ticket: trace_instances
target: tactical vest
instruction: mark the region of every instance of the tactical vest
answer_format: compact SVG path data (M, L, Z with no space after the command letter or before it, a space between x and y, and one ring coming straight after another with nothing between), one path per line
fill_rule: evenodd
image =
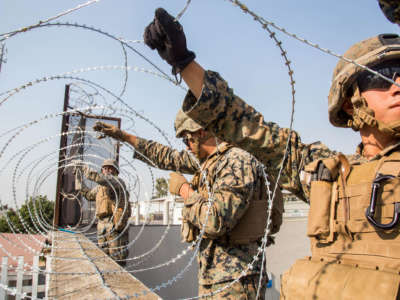
M111 197L109 193L109 188L105 186L100 185L99 184L97 188L96 199L96 217L101 218L99 219L104 218L112 215L113 211L112 206L112 202Z
M310 201L307 234L310 238L312 257L306 259L298 260L282 278L282 299L396 299L400 280L400 223L395 216L399 214L400 190L400 152L396 151L378 160L372 161L366 163L349 165L344 156L340 156L316 162L306 167L305 171L315 173L320 162L327 168L332 176L333 181L317 180L311 182ZM389 229L380 228L389 223L393 223L393 228ZM366 217L369 212L370 220ZM370 213L373 207L375 212Z
M96 196L96 216L100 219L108 217L113 216L113 222L116 231L120 231L126 227L128 220L131 215L131 209L129 201L129 193L124 190L126 189L115 189L118 194L118 203L114 194L114 190L106 186L98 185Z
M236 245L246 244L261 239L264 235L265 229L267 224L268 210L268 196L265 184L265 177L260 177L262 188L259 189L259 194L255 194L250 200L249 206L245 213L233 229L224 238L230 243ZM219 147L219 154L215 155L205 162L202 169L206 171L207 173L206 177L211 189L213 184L215 181L219 166L218 162L233 146L223 142ZM270 233L273 234L279 231L280 225L282 224L283 202L283 197L280 188L277 187L274 197L274 205L271 216ZM209 196L206 182L201 182L200 173L196 173L193 177L191 184L200 194L204 199L208 199ZM275 182L268 176L271 189L275 187ZM204 237L208 237L206 233Z
M118 207L113 201L112 205L113 217L113 221L114 227L117 232L121 231L127 226L129 219L131 215L131 208L129 200L129 195L126 191L126 195L123 195L123 193L120 193L118 204Z

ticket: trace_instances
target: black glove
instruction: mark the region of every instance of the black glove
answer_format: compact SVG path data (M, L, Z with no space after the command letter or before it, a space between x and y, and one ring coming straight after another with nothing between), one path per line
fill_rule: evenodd
M167 11L162 8L158 8L155 12L155 18L146 28L144 34L144 41L152 50L157 49L160 56L172 66L172 73L175 75L180 72L191 62L195 59L195 53L187 49L186 38L181 25L178 21L175 21L173 17L169 15Z

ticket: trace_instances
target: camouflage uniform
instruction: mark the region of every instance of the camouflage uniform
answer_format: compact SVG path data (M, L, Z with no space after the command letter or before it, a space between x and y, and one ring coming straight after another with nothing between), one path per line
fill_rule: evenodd
M316 284L304 292L314 299L345 299L338 295L329 295L329 291L338 291L334 287L336 282L346 281L346 291L351 289L349 293L362 295L360 299L377 299L376 295L379 285L380 291L386 290L388 295L396 295L399 284L398 276L400 269L398 248L398 223L393 233L376 229L368 223L365 217L366 202L358 203L358 198L350 198L350 216L344 215L346 195L339 183L339 193L336 211L337 215L330 215L337 220L333 228L331 239L324 243L318 240L321 236L307 232L310 238L313 257L308 259L324 266L328 270L320 269L315 270L317 275L314 279L304 278L308 270L291 274L292 281L287 281L286 273L282 280L283 285L290 288L296 280L301 283L296 286L306 287L308 282L325 275L327 279L333 273L335 277L323 281L316 280ZM312 191L310 183L313 173L307 170L320 161L338 154L319 142L311 144L302 143L298 134L271 122L265 122L262 115L235 95L218 73L206 71L201 96L197 100L190 91L183 102L183 110L187 115L220 138L250 152L266 165L272 172L279 167L284 155L286 143L290 133L290 141L281 179L282 186L307 202ZM400 142L385 149L369 160L362 156L363 146L359 145L355 154L347 156L351 170L357 166L376 165L382 161L394 162L400 151ZM378 201L387 201L382 208L382 219L391 220L393 213L393 201L396 195L391 199ZM330 273L330 269L338 269L338 264L348 267L353 277L348 277L346 272L342 273L343 281L338 280L337 272ZM377 276L366 285L372 285L371 289L365 289L367 276L359 276L361 271ZM379 275L368 270L383 270ZM372 185L363 183L365 187L370 190ZM300 291L292 289L293 295ZM307 230L310 231L310 218ZM288 299L301 299L296 296ZM285 299L285 292L280 295ZM353 278L362 278L354 281ZM385 204L385 215L383 210Z
M255 158L245 151L231 146L226 143L220 143L216 151L209 156L202 164L207 173L207 180L214 196L214 201L211 207L205 229L205 236L201 242L198 258L199 268L199 294L209 292L225 286L234 279L239 277L251 262L260 244L259 241L241 245L232 245L229 240L229 233L244 214L249 205L250 197L257 200L265 194L265 181L260 165ZM205 221L208 209L207 200L208 196L206 183L201 180L200 172L196 163L186 151L179 152L161 144L143 139L137 138L135 157L147 163L146 157L158 167L162 169L179 171L185 173L194 174L191 184L195 192L186 200L182 213L184 220L191 223L197 228L201 228ZM231 288L219 295L215 295L213 299L220 299L224 294L229 299L241 299L246 296L251 298L256 289L253 284L254 280L258 280L261 266L260 260L254 264L252 270L248 270L245 277ZM263 289L266 285L266 276L264 276ZM261 294L263 299L266 290L262 290Z
M90 190L84 186L81 190L82 195L89 201L96 201L96 216L98 220L97 227L97 234L98 244L101 249L112 258L122 265L126 262L117 260L124 260L128 255L128 251L127 247L129 235L129 231L127 227L128 220L131 214L131 210L129 200L129 195L126 189L124 181L120 178L115 176L102 174L92 170L88 170L85 174L85 177L90 180L95 182L99 185ZM106 213L100 211L98 198L99 194L103 194L106 201L109 205ZM115 197L115 192L118 192L118 197Z
M329 157L335 153L319 142L308 144L303 144L298 134L294 131L290 132L288 128L280 128L276 123L264 121L262 114L258 112L233 93L233 91L217 72L206 71L203 89L201 97L197 100L190 91L187 95L182 106L185 113L205 128L223 140L231 143L251 153L268 168L268 173L276 177L282 161L287 140L290 133L290 143L280 183L283 188L291 192L302 200L307 201L309 193L308 187L301 184L299 175L304 166L317 159Z
M396 23L400 25L400 2L397 0L379 0L379 5L382 11L388 20L389 20L393 23Z

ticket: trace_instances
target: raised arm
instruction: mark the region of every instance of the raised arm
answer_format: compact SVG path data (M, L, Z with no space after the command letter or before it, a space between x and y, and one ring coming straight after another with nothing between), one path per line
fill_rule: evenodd
M190 91L184 101L182 108L185 113L202 126L223 140L239 147L251 153L265 165L270 173L276 176L283 160L284 162L284 171L280 180L282 187L305 199L307 192L300 182L300 173L304 166L316 159L328 157L334 153L325 146L319 142L307 145L302 143L298 134L286 128L281 128L275 123L265 121L263 115L258 112L233 93L233 91L217 72L206 71L191 57L190 61L182 59L186 63L178 68L182 77L189 87ZM161 57L169 63L175 71L176 62L181 60L175 58L186 58L185 54L190 52L186 46L186 38L181 25L163 9L157 9L153 22L146 27L144 38L146 44L151 48L157 50ZM286 144L289 139L289 144L286 152Z

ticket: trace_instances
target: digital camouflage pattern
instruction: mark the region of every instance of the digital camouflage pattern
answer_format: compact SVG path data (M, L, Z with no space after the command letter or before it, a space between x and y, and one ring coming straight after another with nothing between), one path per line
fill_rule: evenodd
M255 199L265 192L265 183L260 165L256 159L248 153L238 148L232 147L225 143L221 143L218 147L218 151L212 154L203 162L202 167L206 170L208 179L214 198L205 228L205 237L201 242L198 259L199 265L199 285L208 285L229 281L238 277L252 260L259 246L258 241L243 245L230 245L229 240L229 233L242 217L249 205L250 196ZM194 175L191 184L195 191L190 198L185 201L185 206L182 211L183 219L200 229L204 222L208 208L207 203L208 194L205 182L202 182L199 170L195 162L186 151L180 152L155 142L139 138L134 157L147 163L151 162L159 168L169 170L178 171ZM248 270L246 275L258 274L260 270L260 260L254 266L253 270ZM149 160L144 159L146 156Z
M362 97L356 93L358 92L353 85L356 81L357 77L365 70L354 64L341 59L337 64L333 73L331 86L328 99L328 104L329 120L334 126L341 127L353 127L349 121L351 119L349 115L344 112L342 108L343 104L346 100L353 102ZM345 52L343 56L360 64L371 68L390 60L400 60L400 37L396 34L380 34L380 35L369 38L354 44ZM364 109L363 112L369 115L370 119L374 117L373 113ZM354 115L360 116L355 109Z
M233 93L233 91L217 72L206 71L201 97L197 100L192 93L188 92L183 104L183 111L198 123L221 139L239 147L251 153L266 166L269 174L276 178L284 156L284 151L290 133L290 143L284 164L283 173L280 180L281 187L291 192L304 201L308 201L309 187L300 183L300 172L305 166L316 159L328 157L336 153L330 150L323 144L319 142L306 145L302 143L299 135L294 131L290 132L288 128L281 128L276 123L264 121L264 117L258 112Z
M234 94L225 81L216 73L208 71L205 75L204 84L201 96L198 100L189 92L183 104L183 110L197 122L220 138L239 146L253 154L273 170L273 167L278 167L284 156L286 141L289 134L288 130L270 122L265 122L262 115ZM377 269L390 270L390 264L376 266L377 257L388 256L392 263L398 265L398 253L394 239L397 234L392 237L390 231L386 237L382 232L367 231L367 234L373 235L376 240L371 244L362 233L349 231L350 225L342 225L342 220L338 223L330 223L339 233L332 236L328 243L319 247L320 244L312 244L312 255L318 259L319 251L335 249L332 254L336 259L340 259L340 263L349 264L347 260L341 261L343 251L360 251L365 255L353 255L351 262L352 266L360 264L360 256L364 258L362 263L371 262L369 266ZM337 154L320 143L303 144L296 132L291 132L290 141L281 182L283 187L293 192L302 199L309 201L310 189L310 180L314 172L308 169L319 160L327 158ZM363 150L363 144L359 145L354 155L346 156L350 164L364 166L392 154L398 154L399 143L385 149L369 160L362 156ZM351 212L349 217L365 222L365 207L349 200ZM334 214L328 213L328 217L340 215L343 219L343 204L345 197L342 197L340 202L336 202ZM295 279L306 289L309 281L298 275ZM322 214L321 202L312 201L317 204L317 211ZM314 218L316 225L321 226L320 218ZM399 195L388 193L387 198L391 195L395 198ZM282 286L283 291L290 286L290 282L286 286ZM390 207L389 214L391 217L394 209ZM319 268L317 274L325 274ZM350 219L349 224L353 224L354 220ZM326 196L322 192L317 196ZM306 294L313 291L307 289ZM355 198L359 195L354 191ZM326 199L331 199L331 193ZM320 238L316 243L322 243ZM299 297L290 299L304 299ZM336 180L340 183L339 176ZM347 247L343 247L344 241ZM397 268L395 274L399 274ZM305 270L303 274L309 274ZM349 282L344 282L349 286Z
M110 217L106 217L108 218L99 219L97 226L97 238L99 247L108 255L113 259L118 261L119 264L124 264L126 261L119 261L127 258L129 252L127 247L129 240L129 230L126 230L122 233L115 230L113 222Z
M176 134L177 139L178 138L182 137L182 136L185 131L192 132L192 133L202 129L202 127L190 118L181 110L179 110L176 117L174 122L174 126Z
M171 170L186 174L193 174L199 170L199 166L196 160L186 151L182 151L172 150L170 147L162 145L156 142L138 137L136 137L136 142L135 149L134 158L142 161L147 164L166 170Z
M108 254L115 260L127 258L128 253L128 249L125 248L128 242L128 236L129 232L127 229L122 235L121 233L126 227L131 213L131 209L129 201L129 194L126 190L125 182L120 178L116 176L102 174L88 168L85 168L84 173L86 178L99 184L90 190L82 184L81 194L89 201L96 201L96 215L98 219L97 228L97 235L99 247L107 254ZM100 217L97 213L99 203L97 203L96 199L99 193L103 193L110 203L110 211L108 215ZM115 195L117 193L117 198ZM123 262L118 263L123 264Z
M393 23L396 23L400 25L400 2L397 0L377 0L379 1L379 5L386 18Z
M248 276L234 283L229 289L226 289L221 292L211 296L205 296L200 299L215 300L243 300L256 299L258 286L259 282L259 276ZM225 287L229 282L227 283L222 283L211 285L204 285L199 287L199 295L207 295L211 293L221 289ZM266 280L262 280L262 286L260 289L259 296L258 300L263 300L266 292Z

